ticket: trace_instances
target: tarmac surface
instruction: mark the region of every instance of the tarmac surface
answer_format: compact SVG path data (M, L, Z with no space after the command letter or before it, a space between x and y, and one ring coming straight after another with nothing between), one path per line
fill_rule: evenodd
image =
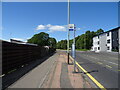
M118 76L120 75L119 71L120 71L118 67L118 53L108 53L102 52L98 53L87 51L76 51L76 61L86 70L98 81L106 88L119 88L120 85L118 84L120 84L118 78L119 80Z

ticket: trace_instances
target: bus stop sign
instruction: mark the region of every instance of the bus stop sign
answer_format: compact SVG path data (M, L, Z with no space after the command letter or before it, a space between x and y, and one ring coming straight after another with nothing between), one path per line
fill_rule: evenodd
M73 24L69 24L68 29L69 27L69 31L74 31L75 27L75 25Z

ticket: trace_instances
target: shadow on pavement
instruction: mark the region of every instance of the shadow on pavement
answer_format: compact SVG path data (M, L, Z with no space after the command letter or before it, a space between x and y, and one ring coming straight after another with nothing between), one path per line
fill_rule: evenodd
M28 64L23 67L16 69L15 71L8 74L3 77L2 78L2 89L4 90L5 89L15 82L19 79L24 75L39 65L46 60L51 56L55 54L56 53L53 53L49 55L45 57L44 57L41 59L36 60L29 63L26 63Z
M78 68L78 72L75 73L80 73L87 74L88 73L99 72L98 70L93 70L86 72L80 71Z

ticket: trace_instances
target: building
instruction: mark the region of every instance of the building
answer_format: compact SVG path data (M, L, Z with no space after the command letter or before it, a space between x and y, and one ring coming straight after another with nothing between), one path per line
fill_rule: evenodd
M92 51L99 52L109 52L116 51L120 50L119 46L120 42L120 38L119 40L120 36L119 34L120 32L120 27L115 28L113 29L98 35L98 36L93 37L93 44Z
M18 40L12 39L10 39L11 44L12 43L23 44L29 45L38 46L37 44L29 43Z

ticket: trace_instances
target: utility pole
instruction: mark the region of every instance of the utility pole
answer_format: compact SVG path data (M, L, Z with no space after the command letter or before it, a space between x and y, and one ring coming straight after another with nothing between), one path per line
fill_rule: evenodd
M70 0L68 0L68 38L67 47L68 59L68 65L69 63L69 41L70 33L69 29L70 19Z

